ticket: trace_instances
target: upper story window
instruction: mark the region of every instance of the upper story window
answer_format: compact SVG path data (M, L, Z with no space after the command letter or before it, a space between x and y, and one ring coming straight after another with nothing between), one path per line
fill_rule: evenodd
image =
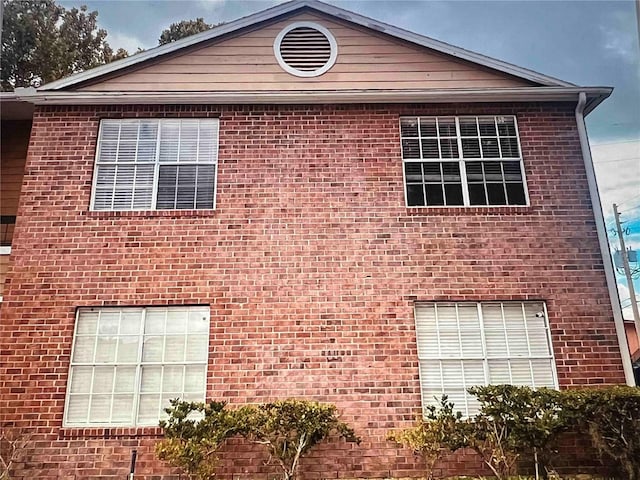
M91 203L91 210L103 210L122 211L126 210L213 209L215 205L215 191L218 150L218 119L110 119L101 121Z
M462 117L401 117L400 125L407 206L497 206L528 205L527 190L515 116L466 116Z

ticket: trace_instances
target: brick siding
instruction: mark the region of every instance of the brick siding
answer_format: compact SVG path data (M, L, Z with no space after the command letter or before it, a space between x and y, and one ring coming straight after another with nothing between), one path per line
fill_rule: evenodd
M543 300L547 303L560 386L624 383L620 358L572 105L489 104L485 105L170 106L41 107L36 109L0 326L0 420L34 432L14 473L17 478L68 479L125 478L132 448L138 448L138 479L171 478L151 453L159 429L64 429L62 423L76 307L203 304L211 306L211 321L207 397L236 404L286 397L302 397L335 403L363 438L361 446L342 443L328 445L304 462L305 479L363 477L420 476L420 465L412 454L385 441L387 430L409 425L421 408L413 311L415 301ZM99 119L136 117L220 117L220 139L216 210L207 212L88 212ZM398 116L405 115L517 114L531 206L500 208L405 208ZM251 448L236 446L233 479L266 478L269 470ZM481 465L474 455L456 455L443 466L448 473L471 473Z

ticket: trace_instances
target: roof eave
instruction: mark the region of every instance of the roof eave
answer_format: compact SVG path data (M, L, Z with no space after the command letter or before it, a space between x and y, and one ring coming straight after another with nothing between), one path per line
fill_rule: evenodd
M586 92L588 101L585 114L591 111L612 93L611 87L515 87L513 88L468 89L365 90L323 91L272 91L236 92L118 92L74 91L37 91L33 89L19 89L15 91L19 99L38 105L95 105L118 104L284 104L375 103L462 103L513 102L548 102L577 101L580 92Z

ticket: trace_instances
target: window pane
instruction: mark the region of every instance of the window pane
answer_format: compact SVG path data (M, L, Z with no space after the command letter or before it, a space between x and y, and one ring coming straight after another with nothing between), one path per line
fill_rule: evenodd
M400 124L401 134L402 137L418 137L418 120L415 118L401 118Z
M183 389L183 376L184 366L168 366L164 368L162 386L162 393L175 393L174 398L182 393Z
M67 421L70 423L86 423L89 407L89 403L90 397L87 395L72 395L67 398L68 403L67 412Z
M192 309L189 311L188 326L188 332L193 334L194 333L209 334L209 317L208 312L202 310L196 309Z
M420 159L420 144L418 139L404 138L402 141L402 152L403 158L408 159Z
M116 357L117 337L113 336L109 337L103 336L98 336L97 341L95 359L95 363L113 363Z
M116 368L114 388L114 392L119 393L133 393L135 389L136 371L136 367L124 367L120 366Z
M213 208L215 187L215 166L211 165L199 165L197 168L196 202L195 208L200 209Z
M176 334L185 333L187 324L188 314L188 310L184 309L172 309L167 312L166 332L170 334Z
M441 163L437 162L431 163L424 163L422 164L424 175L424 181L429 183L435 182L440 183L442 180Z
M423 137L437 137L436 118L431 118L422 117L420 120L420 135Z
M114 371L114 367L96 367L94 370L94 375L93 382L92 393L111 393L113 390Z
M145 320L145 326L144 330L145 334L163 334L165 331L165 322L167 314L166 309L160 308L151 308L146 311Z
M489 360L488 364L489 368L489 380L490 384L510 384L511 380L510 369L508 360L504 359L505 360Z
M427 184L425 186L427 205L432 206L444 205L444 197L443 186L440 184Z
M445 199L446 205L463 205L464 203L463 199L462 186L460 183L459 185L453 184L444 184L445 195Z
M160 336L147 336L144 338L143 351L142 358L144 362L161 362L162 360L164 344L164 337Z
M526 201L524 189L524 185L520 183L507 183L506 186L508 201L508 205L526 205Z
M187 366L185 373L185 392L194 392L199 393L205 391L205 366Z
M407 182L422 182L422 168L421 163L405 163L405 178Z
M134 399L134 395L115 395L113 398L112 423L131 424L133 420Z
M138 360L139 344L139 336L120 336L118 339L117 362L120 363L134 363Z
M84 336L82 337L77 337L74 344L73 363L89 363L93 361L94 353L95 336Z
M461 142L462 142L463 156L466 158L480 158L481 156L480 145L480 141L475 138L463 138Z
M478 118L479 130L481 136L495 136L497 135L495 123L495 119L492 117L488 118Z
M486 189L488 200L488 205L506 205L506 201L504 185L501 183L486 183Z
M457 132L456 131L456 124L454 118L446 118L438 117L438 129L440 137L455 137Z
M70 387L70 393L88 393L91 391L91 387L93 372L93 367L78 367L73 368L71 372Z
M162 366L143 366L142 369L141 392L148 393L157 393L161 391L162 381Z
M495 138L481 138L481 144L482 154L484 158L496 158L500 157L500 153L498 145L498 140Z
M424 194L423 185L416 185L408 184L407 187L407 202L409 206L425 206L425 199Z
M422 157L426 159L435 159L440 158L440 155L438 147L438 139L422 139L421 143L422 147Z
M111 395L92 395L90 404L90 408L89 423L109 423L111 414Z
M516 157L520 157L518 145L516 137L508 137L506 138L500 138L500 145L502 153L502 158Z
M166 339L164 353L164 362L183 362L185 359L185 336L167 336Z
M469 191L470 203L472 205L487 205L486 195L485 190L485 186L482 184L468 184Z
M468 118L460 118L459 122L460 124L460 133L462 137L474 136L478 136L478 132L477 125L475 117L470 117Z
M513 117L498 117L497 120L499 134L502 136L516 136L516 132L515 123Z
M157 425L159 420L160 410L160 394L154 394L148 395L143 393L140 397L138 412L138 424L145 425Z
M454 139L440 139L441 154L441 158L459 158L457 141L454 137Z
M208 335L188 335L187 340L186 361L198 361L203 359L207 357L207 353Z
M98 320L99 314L97 311L81 310L79 313L77 327L77 334L88 335L92 335L96 333L97 329Z

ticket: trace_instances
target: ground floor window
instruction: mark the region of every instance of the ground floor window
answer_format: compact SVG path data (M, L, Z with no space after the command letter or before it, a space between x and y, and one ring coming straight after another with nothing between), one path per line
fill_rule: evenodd
M557 378L545 305L541 302L488 302L472 303L468 302L450 303L439 302L419 304L415 309L417 342L423 406L434 404L444 393L464 415L474 415L478 406L474 397L466 393L466 389L474 385L507 384L557 388Z
M77 314L65 409L65 426L122 426L157 425L171 399L179 397L190 401L204 401L209 331L209 306L191 307L108 308L79 308Z

